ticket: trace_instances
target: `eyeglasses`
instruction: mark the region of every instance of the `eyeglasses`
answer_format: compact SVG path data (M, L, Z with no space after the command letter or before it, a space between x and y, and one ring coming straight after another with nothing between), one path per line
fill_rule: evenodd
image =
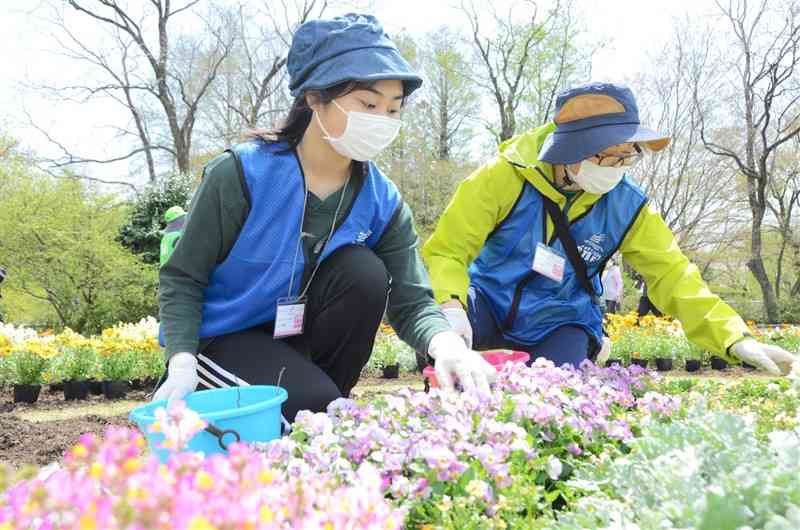
M620 155L602 155L598 154L591 157L596 160L596 164L603 167L631 167L637 164L643 157L643 153L638 144L634 143L633 146L636 151L635 153Z

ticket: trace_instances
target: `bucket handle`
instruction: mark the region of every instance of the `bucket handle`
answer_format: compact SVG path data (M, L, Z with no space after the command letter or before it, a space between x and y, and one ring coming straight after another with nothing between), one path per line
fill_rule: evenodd
M237 431L230 429L222 430L212 424L209 423L204 430L208 432L216 437L221 448L226 451L228 450L228 445L224 441L224 437L229 434L233 435L236 439L236 443L241 441L241 437Z

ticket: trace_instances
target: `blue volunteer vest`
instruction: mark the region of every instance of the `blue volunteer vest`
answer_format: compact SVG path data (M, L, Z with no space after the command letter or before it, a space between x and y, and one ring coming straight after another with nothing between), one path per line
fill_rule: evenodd
M546 240L546 213L540 192L526 180L516 204L509 215L490 235L481 252L469 268L470 282L486 299L507 340L525 345L538 344L557 328L564 325L574 325L583 328L598 341L602 339L602 310L580 284L561 242L553 235L550 242ZM604 195L582 216L570 223L570 232L587 266L587 273L597 293L603 293L599 275L608 260L617 250L647 199L643 191L626 176L612 191ZM565 258L564 281L558 283L532 270L534 254L539 242L559 251Z
M250 193L251 208L237 240L226 259L214 269L205 290L199 338L206 338L234 332L274 320L277 300L290 295L297 296L303 287L300 283L306 262L303 250L298 252L296 266L292 267L301 227L305 187L303 175L294 151L288 150L286 144L269 144L260 140L234 146L233 151L240 161L245 181ZM377 244L400 204L401 198L395 185L379 171L374 164L368 163L363 180L346 218L338 227L318 260L324 260L339 248L349 245L363 245L372 248ZM294 278L292 293L288 290L292 274ZM360 185L352 178L349 185Z

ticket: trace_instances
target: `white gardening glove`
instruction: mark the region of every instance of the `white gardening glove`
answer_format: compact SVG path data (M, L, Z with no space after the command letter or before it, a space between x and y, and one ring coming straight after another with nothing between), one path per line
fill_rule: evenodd
M612 343L609 337L604 336L602 342L601 348L596 358L595 364L598 366L605 366L606 363L610 356L611 352Z
M472 348L473 340L473 331L466 312L459 302L449 302L440 308L448 320L455 333L462 337L468 348Z
M781 348L776 346L760 343L752 339L745 339L732 346L731 351L737 358L773 375L786 375L791 371L793 363L800 362L800 358Z
M495 382L497 373L495 368L476 352L466 347L463 338L454 332L449 331L436 334L432 339L427 352L435 361L435 372L439 386L444 390L454 390L454 377L458 379L463 389L468 392L478 391L486 395L490 393L489 384Z
M153 397L153 401L162 400L167 400L169 404L174 400L183 399L185 396L194 391L199 381L197 370L198 363L195 355L187 352L175 353L169 360L168 369L168 377L160 387Z

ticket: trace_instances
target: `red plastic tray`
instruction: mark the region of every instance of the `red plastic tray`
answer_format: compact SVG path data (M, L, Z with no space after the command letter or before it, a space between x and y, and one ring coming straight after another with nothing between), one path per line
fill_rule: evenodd
M530 358L529 352L515 351L509 353L502 351L488 351L484 352L480 352L483 357L499 371L503 365L509 362L517 362L526 363ZM431 388L438 387L434 366L428 365L423 369L423 375L428 381Z

